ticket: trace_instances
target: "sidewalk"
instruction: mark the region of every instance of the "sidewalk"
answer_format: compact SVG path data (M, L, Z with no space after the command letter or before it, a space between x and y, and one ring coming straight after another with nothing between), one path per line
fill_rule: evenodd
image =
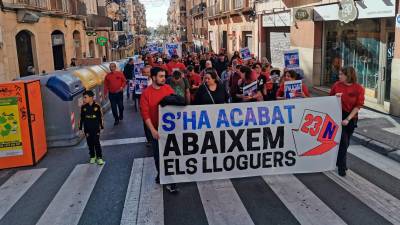
M368 108L362 108L359 114L359 118L358 125L353 136L353 139L365 146L379 153L389 157L399 162L400 162L400 118L377 112L374 111ZM310 90L314 96L323 96L328 94L319 90L314 88Z

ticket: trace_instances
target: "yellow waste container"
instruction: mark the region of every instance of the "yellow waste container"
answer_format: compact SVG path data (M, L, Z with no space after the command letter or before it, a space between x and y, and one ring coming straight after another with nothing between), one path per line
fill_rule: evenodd
M101 100L101 93L103 93L103 90L100 91L100 87L102 83L100 77L90 70L86 68L81 68L83 69L79 69L72 72L72 74L81 80L82 84L83 87L87 90L91 90L94 92L95 96L94 100L95 99L98 102L102 101Z
M104 111L107 107L108 109L109 101L108 97L104 95L104 81L106 76L108 72L102 67L98 65L94 65L96 66L91 66L87 68L90 71L96 75L99 82L99 96L98 100Z

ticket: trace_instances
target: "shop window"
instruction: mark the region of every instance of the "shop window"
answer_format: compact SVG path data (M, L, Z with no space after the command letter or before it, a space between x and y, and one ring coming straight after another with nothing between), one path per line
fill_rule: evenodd
M354 67L357 73L358 82L366 88L375 92L378 86L379 68L380 40L380 23L378 19L369 19L367 20L359 20L348 24L344 24L337 22L329 22L325 23L325 67L322 82L323 86L330 86L338 80L339 68L342 67L350 66Z

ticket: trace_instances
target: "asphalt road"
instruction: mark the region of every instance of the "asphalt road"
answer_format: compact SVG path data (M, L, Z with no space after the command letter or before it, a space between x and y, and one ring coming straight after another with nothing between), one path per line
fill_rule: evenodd
M171 194L153 183L154 166L151 160L152 152L143 141L144 134L141 119L138 113L134 111L132 104L126 104L125 120L118 127L113 127L113 119L109 111L106 116L106 129L102 134L104 159L107 163L101 168L87 167L88 153L83 141L81 145L69 148L50 149L47 155L37 166L0 171L0 225L64 224L69 225L104 225L137 224L128 221L134 220L139 224L164 224L168 225L239 224L361 224L365 225L390 224L400 224L400 165L356 143L352 144L348 160L350 172L345 179L339 178L335 172L281 176L257 177L219 181L179 184L179 194ZM139 193L138 197L131 193Z

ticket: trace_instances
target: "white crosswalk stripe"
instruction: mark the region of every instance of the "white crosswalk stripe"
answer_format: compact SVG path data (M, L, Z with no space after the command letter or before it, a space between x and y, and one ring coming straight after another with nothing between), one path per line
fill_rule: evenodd
M317 225L324 224L336 225L340 225L347 224L338 216L293 175L277 175L275 176L263 176L263 178L270 187L301 224Z
M240 199L233 186L230 180L215 180L213 181L198 182L197 184L202 202L207 218L209 224L212 225L228 224L231 225L255 225Z
M104 166L100 166L88 164L82 164L76 166L56 195L42 216L37 223L37 225L74 225L78 224L80 218L100 174Z
M162 186L154 183L156 172L153 157L147 158L136 158L133 162L124 201L124 205L120 222L121 225L164 225L165 221L164 208L165 203ZM45 211L38 216L37 225L78 225L86 207L95 207L88 204L89 199L100 176L104 167L82 163L74 168L47 207ZM262 176L262 178L272 190L271 194L276 195L283 204L279 203L301 224L346 224L341 215L329 202L324 202L294 175ZM213 181L198 182L197 187L200 198L197 204L202 206L205 214L205 219L211 225L229 224L234 225L254 225L256 221L252 216L251 207L247 208L251 202L243 202L238 193L243 194L243 189L237 190L230 180L217 180ZM400 224L400 200L349 169L347 177L339 177L334 171L323 173L329 178L352 195L371 209L371 213L381 216L392 224ZM46 169L20 170L9 178L0 188L0 224L3 218L7 220L7 213L14 210L13 206L19 201L44 173ZM349 152L360 159L400 180L400 164L360 146L351 146ZM46 179L44 175L42 179Z
M45 167L44 169L40 169L26 170L20 171L15 174L4 183L0 188L0 221L4 216L10 209L25 193L39 178L46 170Z
M140 199L138 211L137 225L163 225L164 223L163 191L161 186L155 183L154 179L156 176L156 169L154 165L154 160L151 158L145 158L144 161L142 181L141 188Z
M132 225L137 223L137 216L139 204L142 178L143 174L144 161L143 157L139 159L135 159L132 168L129 184L127 190L124 207L121 220L121 225Z
M360 145L354 145L349 147L348 152L353 155L381 170L387 173L400 180L400 164L397 162L387 157L372 151L365 147Z
M334 172L326 172L325 174L334 181L338 184L344 188L369 207L389 221L394 224L400 224L400 200L394 197L385 191L376 186L352 171L348 169L346 177L341 177Z

